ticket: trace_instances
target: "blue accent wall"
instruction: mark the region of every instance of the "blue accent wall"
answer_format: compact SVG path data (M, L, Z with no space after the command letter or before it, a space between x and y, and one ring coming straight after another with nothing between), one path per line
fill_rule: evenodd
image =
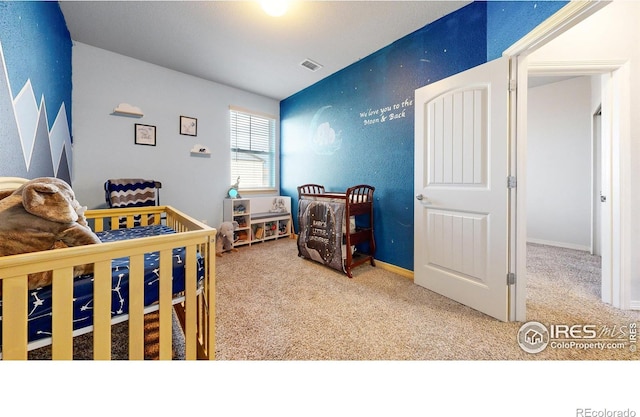
M53 1L0 1L0 52L3 57L4 65L0 62L0 147L0 175L32 178L38 176L57 176L70 182L70 150L72 74L71 59L72 41L58 3ZM32 94L35 99L35 107L26 105L13 107L13 102L23 88L30 84L31 92L27 87L27 94ZM61 109L65 115L61 119L66 126L53 126ZM42 103L45 115L37 113ZM20 123L21 131L17 128Z
M475 2L428 25L281 102L281 193L292 197L294 214L297 210L297 186L306 183L323 184L329 191L343 191L350 186L364 183L375 187L374 218L377 259L413 271L414 139L414 91L418 88L497 58L505 49L567 2L515 2ZM532 6L537 13L531 13Z
M500 57L502 52L531 31L540 23L567 4L569 1L556 1L545 0L541 1L489 1L487 4L487 60L489 61Z

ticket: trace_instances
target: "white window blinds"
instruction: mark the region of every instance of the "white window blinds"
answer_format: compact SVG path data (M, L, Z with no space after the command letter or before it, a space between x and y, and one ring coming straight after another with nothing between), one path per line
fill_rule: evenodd
M231 108L230 112L231 180L232 185L240 176L240 189L275 188L275 119L267 116L255 114Z

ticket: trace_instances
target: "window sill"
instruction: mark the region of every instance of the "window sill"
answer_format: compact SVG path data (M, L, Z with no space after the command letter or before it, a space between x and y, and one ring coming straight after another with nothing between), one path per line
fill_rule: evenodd
M238 191L240 195L244 197L245 196L251 195L255 196L260 195L279 195L279 190L275 188L268 188L263 189L239 189Z

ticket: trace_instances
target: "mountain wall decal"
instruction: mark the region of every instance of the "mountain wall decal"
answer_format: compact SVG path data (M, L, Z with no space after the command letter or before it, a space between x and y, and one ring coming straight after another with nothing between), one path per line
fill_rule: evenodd
M55 176L64 180L71 184L71 143L69 127L64 102L62 102L50 132L48 124L44 95L38 108L30 79L26 82L15 99L13 97L1 43L0 46L0 176L7 176L29 178L34 178L44 176Z
M0 176L6 176L27 177L27 171L23 156L23 151L18 127L15 115L14 110L10 87L6 70L4 56L0 44Z

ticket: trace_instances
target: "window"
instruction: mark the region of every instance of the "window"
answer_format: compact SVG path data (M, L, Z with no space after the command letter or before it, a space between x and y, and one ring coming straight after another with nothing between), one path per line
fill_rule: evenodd
M231 183L235 183L240 176L240 189L275 189L275 169L276 163L275 140L275 131L276 121L274 117L249 112L242 110L230 108L230 139L231 162Z

